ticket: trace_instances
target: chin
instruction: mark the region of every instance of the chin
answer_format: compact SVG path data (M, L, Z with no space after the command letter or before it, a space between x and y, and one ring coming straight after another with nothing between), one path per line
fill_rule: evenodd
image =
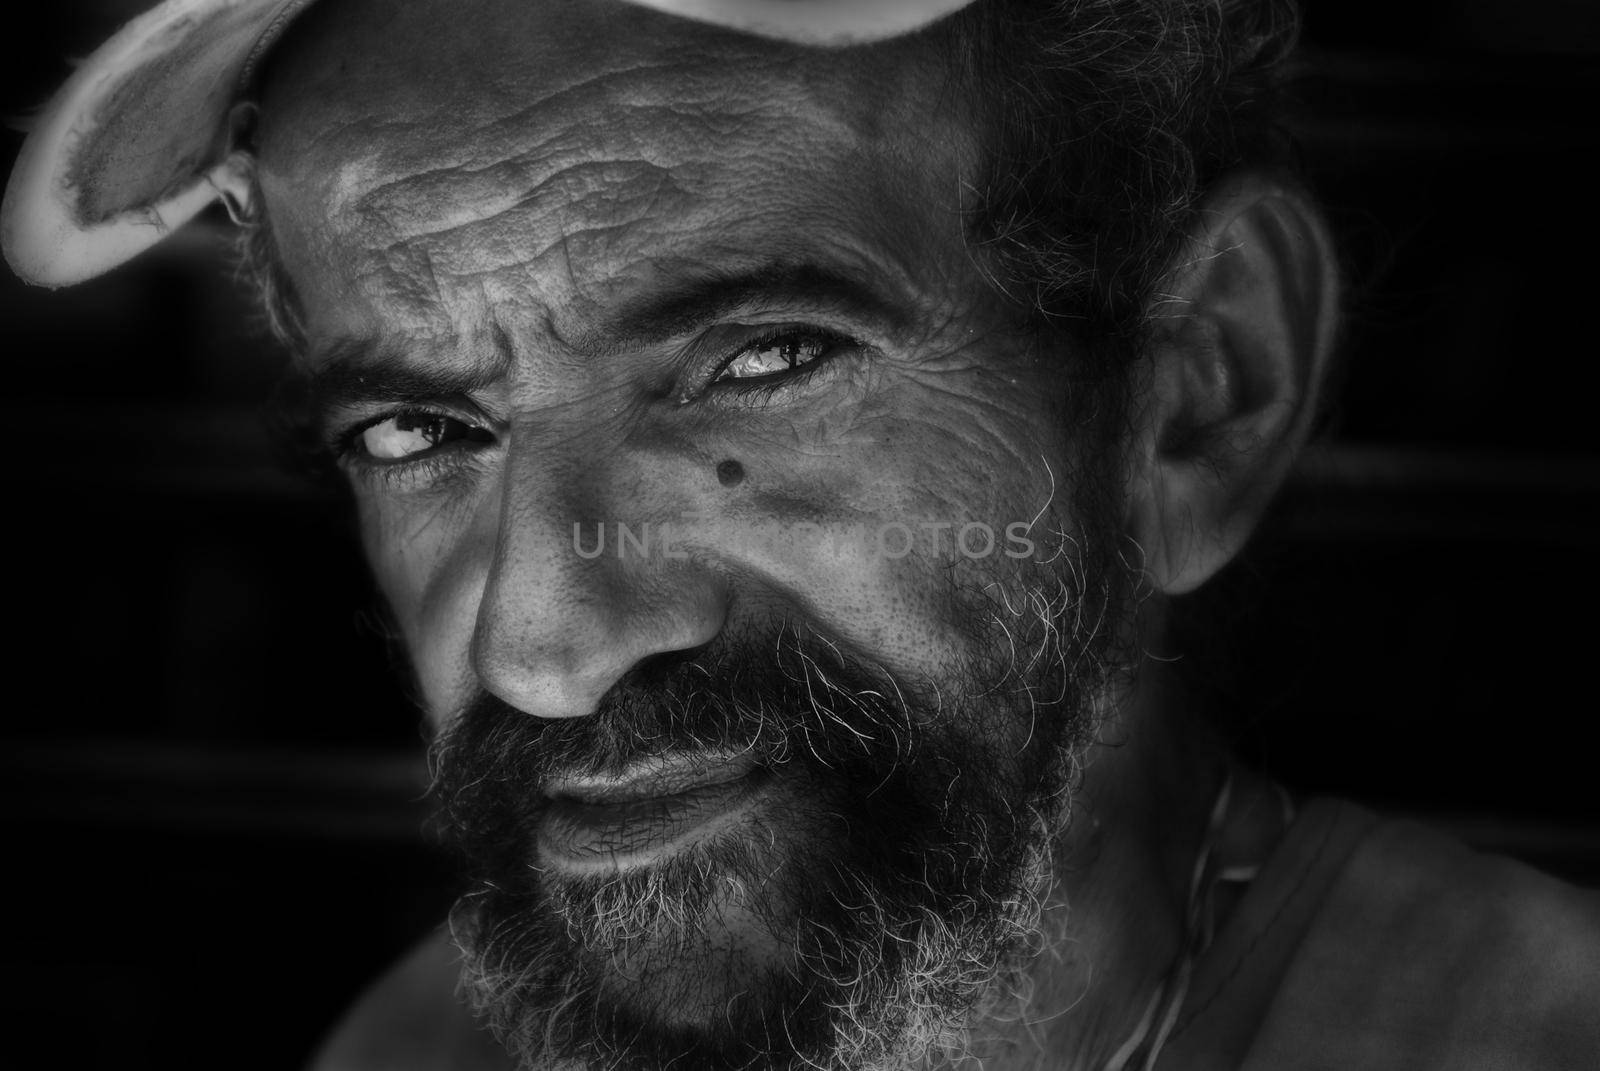
M611 870L524 864L521 883L505 878L482 885L457 906L457 934L468 954L470 991L477 1008L526 1068L564 1060L617 1068L888 1068L916 1059L931 1049L959 1049L970 1017L1006 995L1035 923L1044 852L1036 849L1022 867L972 876L987 860L969 845L949 844L931 853L933 833L886 842L883 831L806 777L769 791L763 805L681 851L655 854L649 862ZM906 809L884 803L892 827Z

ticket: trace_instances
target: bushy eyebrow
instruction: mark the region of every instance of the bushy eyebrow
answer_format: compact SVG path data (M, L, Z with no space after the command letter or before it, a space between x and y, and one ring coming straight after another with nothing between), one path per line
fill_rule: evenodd
M610 345L647 345L680 338L702 328L753 309L779 309L790 307L800 310L830 309L889 332L903 327L907 310L874 284L816 263L773 263L749 271L693 276L623 305L608 321L604 333Z
M394 343L371 338L344 336L313 348L308 357L307 392L312 411L319 420L336 411L364 405L406 405L466 396L486 388L504 376L511 351L501 332L495 332L496 359L478 367L462 368L417 362L406 358Z

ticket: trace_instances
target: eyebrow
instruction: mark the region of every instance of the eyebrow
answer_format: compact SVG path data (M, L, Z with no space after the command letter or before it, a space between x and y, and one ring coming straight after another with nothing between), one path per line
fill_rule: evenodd
M906 318L904 303L894 301L871 283L817 263L775 263L738 273L711 273L660 289L637 301L624 304L601 333L611 345L649 345L678 338L723 319L763 307L809 309L827 307L890 332L903 328Z
M908 317L903 307L869 283L816 263L773 263L744 272L700 275L625 304L602 325L584 334L600 343L593 351L659 344L676 339L732 316L760 308L810 310L826 307L891 333L903 327ZM311 348L305 356L306 384L313 413L320 423L331 413L364 405L415 404L467 396L492 385L506 374L513 357L511 342L499 325L493 325L494 359L470 368L437 367L408 360L395 342L371 337L342 336Z
M319 422L337 410L380 404L420 404L447 398L462 397L487 387L503 376L510 359L510 345L498 328L493 332L496 352L495 359L472 369L423 365L405 359L396 343L375 338L344 336L313 348L307 355L306 387L312 411Z

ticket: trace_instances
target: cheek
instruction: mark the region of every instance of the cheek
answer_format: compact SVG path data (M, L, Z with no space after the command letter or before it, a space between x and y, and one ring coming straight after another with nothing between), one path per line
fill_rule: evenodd
M983 638L972 617L996 584L1021 584L1026 573L1017 559L1027 548L1010 536L1017 524L1027 528L1035 518L1050 511L1052 486L1063 465L1045 458L1046 447L1018 449L1015 444L1034 441L985 424L981 414L944 405L940 422L866 412L844 426L835 418L812 438L799 429L795 440L752 459L745 483L728 491L728 520L744 529L708 534L708 542L721 539L768 585L785 593L816 626L908 678L946 683Z
M458 504L434 504L425 508L398 508L391 502L384 506L363 498L359 511L363 543L377 586L400 633L427 718L436 727L472 697L474 687L471 666L472 637L493 547L476 534L472 512Z

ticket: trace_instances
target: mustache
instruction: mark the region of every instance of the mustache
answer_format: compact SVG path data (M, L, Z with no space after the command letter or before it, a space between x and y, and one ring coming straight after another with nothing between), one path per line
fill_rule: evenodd
M940 702L827 639L786 626L763 639L702 650L691 656L662 656L636 667L607 693L592 715L546 720L522 712L494 695L481 691L443 730L430 750L434 797L446 826L473 839L490 831L462 827L479 824L486 798L526 819L541 807L541 786L567 777L618 775L637 762L671 755L733 753L752 755L759 765L776 768L799 763L840 775L856 770L893 768L911 760L920 734L939 722Z

